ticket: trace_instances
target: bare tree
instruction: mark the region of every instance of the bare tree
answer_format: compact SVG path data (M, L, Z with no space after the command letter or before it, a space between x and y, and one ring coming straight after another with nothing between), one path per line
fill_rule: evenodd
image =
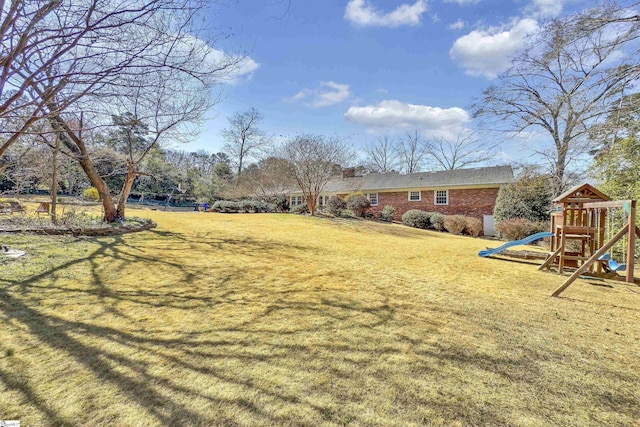
M145 119L157 134L179 136L187 131L188 124L195 124L205 111L218 101L213 92L214 85L227 78L244 58L228 56L214 49L204 40L199 38L193 23L204 3L194 0L123 0L116 2L97 0L62 0L40 1L16 0L0 9L0 36L3 42L0 57L0 124L11 123L12 127L0 126L0 137L6 136L0 148L0 155L36 121L46 118L50 132L59 135L61 144L78 162L101 196L106 220L113 221L120 217L110 190L92 165L91 153L83 139L90 127L108 125L112 112L132 111L136 117Z
M515 57L510 69L499 77L497 83L488 88L475 112L476 117L490 118L494 128L508 132L540 131L551 140L551 149L539 145L535 151L547 159L554 182L554 193L560 193L566 185L567 169L589 151L588 134L589 128L605 117L619 101L621 94L639 76L638 53L633 42L640 36L640 22L636 20L628 22L613 22L620 13L603 6L579 14L551 21L538 34L527 49ZM598 16L598 22L594 24L592 16ZM612 20L612 24L604 25L605 20Z
M463 168L483 163L495 158L496 154L495 151L499 144L497 143L489 143L478 139L477 135L471 131L463 130L458 133L455 138L435 137L428 142L426 150L427 156L436 164L438 169L450 170Z
M364 149L367 156L367 165L373 170L377 172L387 172L395 169L398 162L397 159L397 153L394 140L386 135L379 137L372 143Z
M270 156L261 160L256 164L246 169L241 180L242 186L244 191L244 195L256 195L268 199L273 199L280 195L285 194L287 190L292 189L295 185L290 174L291 168L290 163L281 157Z
M224 148L235 162L237 166L237 171L236 180L240 177L243 169L243 165L246 160L260 148L265 146L269 142L264 133L258 126L264 117L253 107L245 112L235 114L228 118L229 123L229 127L222 131L223 138L228 142Z
M410 173L419 172L423 166L427 145L417 130L413 132L406 134L405 137L397 142L395 151L403 172Z
M311 215L315 214L318 197L338 168L346 163L351 156L349 149L343 141L318 135L301 135L286 143L283 149L283 157L291 164L291 174L304 196Z

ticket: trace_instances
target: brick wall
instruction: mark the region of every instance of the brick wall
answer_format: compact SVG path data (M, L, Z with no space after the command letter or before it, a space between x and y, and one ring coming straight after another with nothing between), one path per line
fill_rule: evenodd
M434 200L434 190L422 190L420 201L408 201L408 191L398 192L378 192L378 205L370 209L377 217L385 205L392 205L395 209L394 219L400 220L403 213L411 209L417 209L430 212L439 212L446 215L452 215L457 214L475 217L482 219L484 215L493 215L493 211L499 188L492 188L488 189L455 189L449 190L449 205L435 205Z

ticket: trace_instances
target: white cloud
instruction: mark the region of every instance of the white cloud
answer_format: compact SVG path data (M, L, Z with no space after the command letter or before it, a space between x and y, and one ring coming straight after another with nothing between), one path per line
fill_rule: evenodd
M249 79L252 75L260 66L258 63L248 56L230 54L222 50L211 47L204 39L188 35L178 41L180 42L173 47L178 52L188 55L195 51L198 55L203 54L206 65L213 68L221 68L224 64L228 64L228 67L221 70L218 74L219 83L234 84L243 79Z
M461 6L471 4L476 4L481 0L445 0L445 3L456 3Z
M376 105L372 105L361 107L354 106L349 108L345 115L346 120L364 125L369 131L395 131L418 130L429 135L446 135L460 131L471 118L468 112L461 108L455 107L445 109L423 105L409 104L394 100L385 100Z
M524 9L526 14L541 18L550 17L555 17L559 15L562 11L563 7L562 0L534 0Z
M475 30L457 39L454 43L449 53L451 58L464 68L467 74L477 76L482 75L489 78L493 78L510 66L511 57L524 46L528 37L538 31L539 27L537 20L525 18L520 20L516 20L506 27L490 27L486 29Z
M392 11L387 13L383 13L370 4L368 0L351 0L347 3L344 18L358 26L375 26L395 28L403 25L414 26L419 25L421 16L427 9L427 5L425 0L418 0L412 4L402 4Z
M460 30L464 28L466 24L465 22L460 19L457 20L457 21L449 25L448 28L452 30Z
M340 84L332 81L320 82L321 89L312 90L310 89L303 89L291 97L284 99L290 102L295 102L304 101L305 104L312 107L324 107L334 105L342 102L346 100L351 96L350 92L349 85L345 84Z

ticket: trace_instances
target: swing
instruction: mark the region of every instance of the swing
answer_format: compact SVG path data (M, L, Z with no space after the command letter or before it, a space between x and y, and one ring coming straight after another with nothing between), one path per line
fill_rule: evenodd
M598 261L602 261L605 268L612 272L626 271L626 263L619 263L613 259L611 253L607 253L602 255L598 259ZM613 215L611 215L609 207L607 210L607 214L609 225L607 228L611 231L614 225ZM626 255L624 252L626 252L626 244L623 244L623 255L623 259L626 259ZM626 210L626 206L624 206L623 215L627 214ZM624 222L624 216L623 219Z
M600 261L606 262L605 266L610 270L615 272L619 271L623 271L626 270L626 265L625 263L619 264L614 260L611 258L611 254L604 254L597 259Z

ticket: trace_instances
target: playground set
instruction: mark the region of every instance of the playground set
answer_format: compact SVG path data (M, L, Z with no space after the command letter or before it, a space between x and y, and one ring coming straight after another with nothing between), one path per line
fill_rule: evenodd
M553 200L553 209L551 215L551 231L539 233L517 241L507 243L497 248L480 251L479 256L490 256L501 252L509 247L531 243L546 237L550 238L550 251L539 271L555 267L559 275L568 270L573 270L571 276L551 295L557 297L582 275L589 275L634 283L634 265L636 237L640 238L640 230L636 225L636 200L622 200L614 201L594 187L588 184L583 184L570 189ZM609 251L619 242L623 243L620 251L626 262L618 263ZM614 234L616 225L625 224Z

